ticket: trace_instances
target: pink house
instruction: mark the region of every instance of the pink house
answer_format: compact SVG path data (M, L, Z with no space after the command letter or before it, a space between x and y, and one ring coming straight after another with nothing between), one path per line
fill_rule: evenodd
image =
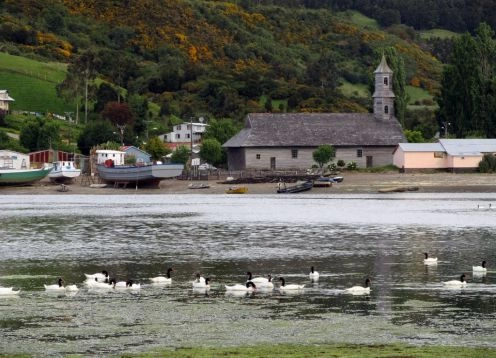
M484 154L491 154L496 155L496 139L441 139L436 143L399 143L393 153L393 164L406 171L424 169L434 169L458 171L471 171L476 170Z

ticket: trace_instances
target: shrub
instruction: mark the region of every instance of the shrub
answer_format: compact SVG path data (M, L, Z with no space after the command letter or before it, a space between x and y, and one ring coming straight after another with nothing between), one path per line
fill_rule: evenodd
M337 161L337 166L342 168L343 167L345 166L345 161L340 159L340 160Z
M352 161L347 163L346 168L349 170L356 170L357 168L357 163L354 161Z
M137 161L137 159L135 155L126 155L124 159L125 164L128 165L135 165Z
M496 172L496 158L494 155L490 154L484 154L483 158L479 164L479 171L482 173L491 173Z

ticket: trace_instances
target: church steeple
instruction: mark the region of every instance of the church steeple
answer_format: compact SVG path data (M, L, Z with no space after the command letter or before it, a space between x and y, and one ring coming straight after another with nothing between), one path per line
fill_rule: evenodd
M394 117L394 100L395 96L392 90L392 81L393 71L389 67L383 54L380 64L374 72L375 78L375 90L373 96L373 111L376 119L390 119Z

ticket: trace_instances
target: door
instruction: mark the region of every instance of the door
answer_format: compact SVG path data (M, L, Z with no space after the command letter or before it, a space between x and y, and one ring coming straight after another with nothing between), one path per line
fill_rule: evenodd
M366 156L366 167L369 168L373 166L373 157L371 156Z
M270 160L270 166L271 170L275 170L276 168L276 159L275 157L271 157Z

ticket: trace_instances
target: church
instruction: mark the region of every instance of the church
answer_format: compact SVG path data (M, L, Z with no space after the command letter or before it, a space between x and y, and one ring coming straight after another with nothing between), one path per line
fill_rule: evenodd
M394 114L394 94L392 90L392 72L383 56L379 65L375 71L375 90L373 96L373 113L251 113L246 116L244 128L222 145L227 150L228 170L305 170L316 164L313 158L313 152L321 145L332 145L336 150L334 161L342 160L346 163L355 162L360 168L381 166L393 164L393 153L398 143L406 142L402 129Z

